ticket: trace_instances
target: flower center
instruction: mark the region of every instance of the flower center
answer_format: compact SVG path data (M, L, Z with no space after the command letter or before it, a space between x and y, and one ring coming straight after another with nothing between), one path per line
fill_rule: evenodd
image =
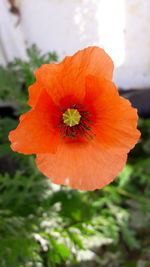
M68 109L64 112L66 113L63 113L63 121L66 125L71 127L79 124L81 116L78 110L76 109Z

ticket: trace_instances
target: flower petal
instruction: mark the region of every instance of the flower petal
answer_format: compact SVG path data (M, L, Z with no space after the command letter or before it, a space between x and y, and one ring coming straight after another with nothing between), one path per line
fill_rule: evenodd
M15 151L25 154L46 153L55 153L57 149L57 146L59 142L59 133L55 127L54 127L52 122L53 110L54 109L52 100L49 97L47 93L43 91L36 105L36 108L24 114L20 117L20 123L17 128L13 131L11 131L9 135L9 139L12 143L11 148Z
M86 76L90 74L94 76L98 76L110 80L112 79L112 76L114 67L113 62L112 60L104 50L98 47L91 46L79 51L72 56L69 57L69 56L65 58L62 62L63 66L64 66L64 70L66 69L69 74L70 72L75 75L74 76L74 80L79 79L85 78Z
M29 96L28 105L32 107L34 107L36 104L41 94L44 89L42 85L37 82L36 81L33 85L29 86L28 90L29 92Z
M73 95L81 100L82 100L85 94L85 77L89 74L103 77L107 79L111 79L114 66L111 58L107 55L103 49L96 47L89 47L79 51L75 54L73 56L67 57L59 64L52 63L43 65L35 71L35 75L38 83L42 86L47 89L47 91L52 98L54 102L58 103L60 99L67 95ZM29 91L32 102L37 95L34 96L34 88L30 87ZM28 102L31 104L31 101Z
M127 153L134 147L140 137L140 133L137 129L137 122L138 118L136 109L132 107L129 101L119 96L116 86L110 81L92 76L87 77L86 88L85 105L89 105L94 107L95 111L96 122L92 127L93 133L95 134L95 138L102 144L108 147L115 147Z
M127 156L114 148L106 148L98 143L99 142L92 141L88 146L82 145L68 144L70 145L62 144L60 145L55 155L48 154L38 155L36 161L39 170L52 180L53 183L70 186L72 188L83 190L92 190L99 189L112 182L125 165Z

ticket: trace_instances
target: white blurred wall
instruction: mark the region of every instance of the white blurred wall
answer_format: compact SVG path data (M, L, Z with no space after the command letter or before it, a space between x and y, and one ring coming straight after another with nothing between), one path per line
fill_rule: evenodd
M111 56L115 63L115 70L114 79L118 86L124 88L138 88L150 86L150 35L149 31L150 19L150 0L17 0L18 7L20 8L21 14L20 24L16 26L18 18L14 15L10 14L8 0L0 0L0 63L11 60L15 56L21 57L25 58L25 48L34 43L44 52L51 51L56 51L61 59L66 55L71 55L77 50L90 45L97 45L103 47Z

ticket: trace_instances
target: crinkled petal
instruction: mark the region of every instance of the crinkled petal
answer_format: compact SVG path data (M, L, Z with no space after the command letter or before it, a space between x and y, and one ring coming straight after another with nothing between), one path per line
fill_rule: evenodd
M52 122L53 108L54 108L53 103L51 99L46 92L43 91L40 96L38 101L36 105L36 109L33 109L20 117L20 123L16 129L10 132L9 139L12 142L11 147L13 150L24 154L49 153L55 153L57 149L57 146L59 142L59 135L58 131L54 127Z
M28 87L30 88L28 88L29 94L29 98L28 105L32 107L34 107L38 101L39 98L42 92L43 90L44 92L44 88L40 83L36 82L32 85Z
M119 96L116 86L110 81L92 76L87 77L86 88L85 105L89 105L94 107L96 120L92 127L93 134L95 134L95 139L107 147L116 147L116 149L121 150L127 153L134 147L140 137L140 133L137 129L137 122L138 118L136 109L132 107L129 101Z
M114 148L106 148L97 142L93 141L88 145L79 145L77 146L73 144L69 145L61 144L55 155L48 154L42 155L37 155L36 163L40 171L50 178L52 182L57 184L66 185L70 187L75 189L86 190L92 190L99 189L107 185L112 182L125 165L127 156L123 153Z
M66 57L62 62L64 69L67 69L68 74L70 71L73 75L74 72L74 79L80 79L80 77L85 77L90 74L94 76L98 76L110 80L112 79L112 76L114 67L113 62L112 60L104 50L100 48L95 46L91 46L79 51L72 56L70 57Z
M58 103L60 99L67 95L73 95L82 101L85 94L85 77L90 74L103 77L107 79L111 79L114 67L111 58L106 54L104 50L98 47L89 47L79 51L75 54L73 56L67 57L59 64L54 64L56 63L42 65L40 68L35 71L35 74L38 84L45 88L52 98L54 102ZM34 103L34 99L38 95L34 95L35 89L34 87L30 87L29 91L30 93L30 97L32 100L32 103ZM31 100L29 100L30 105L31 104Z
M50 96L56 104L59 104L60 100L65 97L68 96L72 96L72 95L82 101L83 98L85 94L85 88L84 88L79 84L75 83L73 75L70 71L69 73L67 67L65 70L63 63L58 64L52 63L53 64L48 64L42 65L39 69L35 71L35 75L39 86L46 88L47 91ZM30 89L30 97L34 97L31 91L32 87Z

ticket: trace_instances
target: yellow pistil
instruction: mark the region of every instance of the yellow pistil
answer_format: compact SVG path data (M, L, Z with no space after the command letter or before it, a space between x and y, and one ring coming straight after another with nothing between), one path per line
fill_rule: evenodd
M78 110L76 109L67 109L63 115L63 122L67 125L71 127L79 124L81 116Z

